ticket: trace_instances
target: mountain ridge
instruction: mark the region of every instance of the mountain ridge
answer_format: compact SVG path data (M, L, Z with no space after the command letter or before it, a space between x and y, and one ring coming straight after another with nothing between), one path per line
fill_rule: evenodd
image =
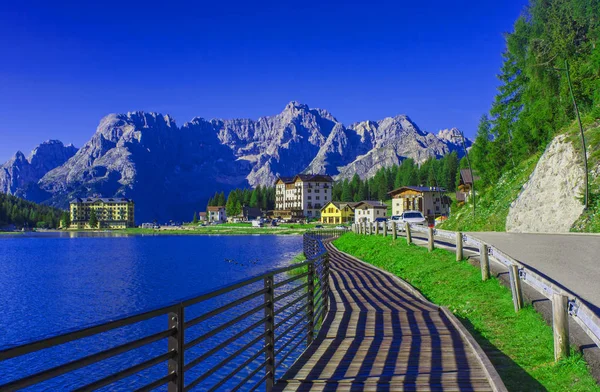
M183 219L192 211L202 209L211 193L217 190L227 191L235 187L272 185L277 177L306 172L332 175L338 178L350 177L356 173L363 178L371 176L381 167L397 164L409 157L420 163L430 157L439 157L462 148L445 133L440 137L422 130L406 115L398 115L377 121L368 120L345 126L326 110L291 101L279 114L251 119L209 119L195 117L181 126L168 114L137 111L120 114L110 114L102 118L91 139L79 149L59 144L66 150L65 161L48 159L49 163L38 168L34 175L20 175L26 165L20 155L0 167L0 192L21 195L30 200L65 208L70 198L100 194L104 196L122 196L135 198L137 215L140 220L176 218ZM9 174L5 166L12 168Z

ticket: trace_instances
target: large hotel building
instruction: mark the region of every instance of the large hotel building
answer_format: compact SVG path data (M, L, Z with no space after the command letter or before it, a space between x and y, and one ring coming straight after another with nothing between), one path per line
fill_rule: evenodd
M70 206L71 229L90 229L89 223L92 210L95 211L99 229L123 229L135 226L134 217L134 204L133 200L125 198L107 198L89 197L87 198L78 198L71 201Z
M275 184L275 209L272 214L283 219L288 219L319 218L321 208L331 201L333 179L327 175L320 175L300 174L293 177L279 177Z

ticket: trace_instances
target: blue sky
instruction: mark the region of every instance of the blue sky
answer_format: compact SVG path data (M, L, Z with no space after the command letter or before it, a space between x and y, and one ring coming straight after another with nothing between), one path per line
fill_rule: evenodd
M25 1L5 3L0 11L0 161L4 163L17 149L27 153L37 144L48 139L57 139L80 146L91 137L100 119L109 113L143 110L172 114L180 125L196 116L208 118L254 118L279 113L291 99L326 109L345 124L407 113L423 130L435 132L440 129L457 126L469 136L474 136L480 116L489 109L495 93L504 44L503 33L509 31L526 4L526 0L480 1L305 2L171 2L163 3L126 1L80 2Z

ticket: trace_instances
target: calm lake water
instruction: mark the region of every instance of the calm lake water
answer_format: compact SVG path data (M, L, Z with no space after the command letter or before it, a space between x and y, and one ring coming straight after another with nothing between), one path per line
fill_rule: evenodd
M54 334L66 330L161 306L271 269L288 265L293 257L302 250L302 238L297 236L119 236L108 234L42 233L27 235L0 235L0 347ZM86 355L91 348L110 347L114 342L165 328L166 318L118 331L99 338L48 350L42 355L31 355L0 364L0 381L12 380L16 374L27 374L47 368L66 354ZM109 370L106 366L123 366L149 353L143 350L134 354L121 356L112 364L79 371L79 376L94 374L102 377ZM144 380L154 374L166 375L164 366L114 386L108 390L127 390L143 384ZM81 381L72 377L62 377L45 384L41 389L68 389L81 385ZM193 333L197 336L219 324L214 320ZM201 304L199 308L188 313L203 311ZM203 368L215 365L208 361Z

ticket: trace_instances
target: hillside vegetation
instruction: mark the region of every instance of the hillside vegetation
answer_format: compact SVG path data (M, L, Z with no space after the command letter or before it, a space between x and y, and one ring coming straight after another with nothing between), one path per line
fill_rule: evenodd
M473 211L473 204L470 202L460 207L454 203L452 207L452 212L448 220L441 224L439 228L458 231L505 231L506 219L509 211L510 205L518 196L522 188L535 168L540 155L535 155L523 161L516 167L505 172L497 183L477 192L475 214Z
M19 228L26 226L30 228L40 227L41 228L54 228L58 227L60 221L64 211L44 205L40 205L17 197L0 193L0 228L10 225L14 225Z
M470 230L504 230L504 224L510 203L518 196L518 191L534 168L538 158L555 136L567 132L575 148L582 150L573 97L576 102L585 124L589 159L590 177L593 182L591 207L574 226L575 231L598 231L600 224L598 220L598 182L599 143L598 124L600 120L600 12L600 0L531 0L529 5L515 23L513 31L507 34L503 65L498 76L501 83L489 113L482 117L471 153L473 167L480 179L475 186L483 192L477 193L482 212L474 217L459 209L446 227L463 227ZM572 82L572 95L570 89L568 74Z

